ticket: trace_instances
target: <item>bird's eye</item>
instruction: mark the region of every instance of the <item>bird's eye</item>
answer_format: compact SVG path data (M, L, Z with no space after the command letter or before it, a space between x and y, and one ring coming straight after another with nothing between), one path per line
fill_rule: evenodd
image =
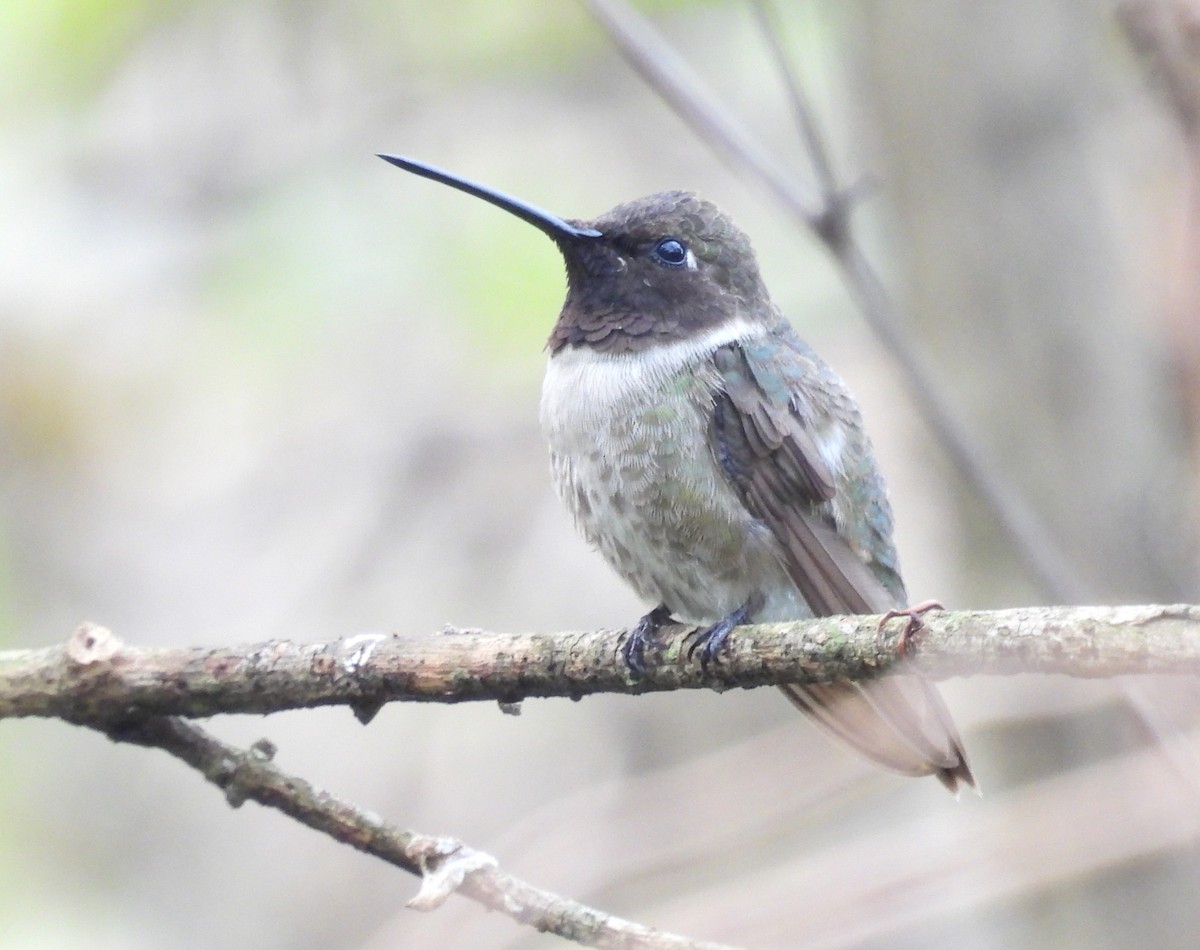
M653 253L657 260L666 265L674 267L682 266L687 262L689 254L685 245L679 240L675 238L664 238L654 246Z

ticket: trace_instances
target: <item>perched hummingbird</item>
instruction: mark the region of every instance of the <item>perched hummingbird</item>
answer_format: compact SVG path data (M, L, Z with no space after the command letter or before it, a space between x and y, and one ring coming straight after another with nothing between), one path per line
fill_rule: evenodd
M841 379L795 333L767 293L747 236L712 204L687 191L664 192L623 204L592 221L566 220L474 182L407 158L381 154L389 163L494 203L546 233L566 259L567 297L548 341L549 358L541 402L541 423L550 447L554 485L584 536L653 609L641 619L622 649L633 672L644 670L644 654L660 627L673 620L706 626L698 635L702 660L712 662L735 625L843 614L882 613L905 605L889 503L857 406ZM936 688L916 674L895 673L867 681L780 687L796 706L865 756L902 775L934 775L951 790L975 783L956 729Z

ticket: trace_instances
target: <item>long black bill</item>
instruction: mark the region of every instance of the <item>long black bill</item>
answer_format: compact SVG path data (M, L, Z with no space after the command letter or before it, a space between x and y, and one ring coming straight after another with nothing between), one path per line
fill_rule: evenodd
M594 239L602 236L601 232L594 229L579 228L556 216L527 203L482 185L427 164L399 156L387 154L377 154L380 158L402 169L447 185L482 199L503 209L538 228L556 241L563 240Z

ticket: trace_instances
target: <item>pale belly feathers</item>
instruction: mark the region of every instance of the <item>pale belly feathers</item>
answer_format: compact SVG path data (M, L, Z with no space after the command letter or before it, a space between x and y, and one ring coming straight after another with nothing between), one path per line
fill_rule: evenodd
M808 608L783 568L780 550L768 528L749 514L719 470L707 441L716 375L704 358L716 347L753 332L749 326L733 324L702 338L684 341L641 354L607 354L584 348L566 349L550 358L543 389L540 420L550 447L553 483L582 533L630 585L650 603L665 603L678 619L699 623L720 620L758 594L766 599L755 618L764 621L808 617Z

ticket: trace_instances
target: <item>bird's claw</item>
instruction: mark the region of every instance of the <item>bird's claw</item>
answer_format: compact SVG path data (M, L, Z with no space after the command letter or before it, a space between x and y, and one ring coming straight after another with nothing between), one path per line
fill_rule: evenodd
M717 623L697 630L687 653L689 661L693 658L696 652L700 652L700 663L702 671L707 674L712 663L716 662L720 652L724 647L735 624L727 618Z
M661 628L672 621L670 609L665 605L660 605L641 618L632 630L622 646L622 656L631 673L636 676L642 676L646 673L645 656L647 645L656 646L658 633Z
M752 599L718 622L697 630L694 635L694 639L688 650L688 659L691 660L696 652L700 650L700 661L702 672L708 674L710 665L716 662L721 651L725 646L732 631L736 626L746 623L757 606L756 600Z
M897 640L897 651L902 658L906 653L910 642L924 627L923 615L933 610L941 610L945 607L937 600L928 600L916 605L906 608L889 610L881 617L877 630L879 635L883 634L885 627L889 621L898 617L908 617L907 621Z

